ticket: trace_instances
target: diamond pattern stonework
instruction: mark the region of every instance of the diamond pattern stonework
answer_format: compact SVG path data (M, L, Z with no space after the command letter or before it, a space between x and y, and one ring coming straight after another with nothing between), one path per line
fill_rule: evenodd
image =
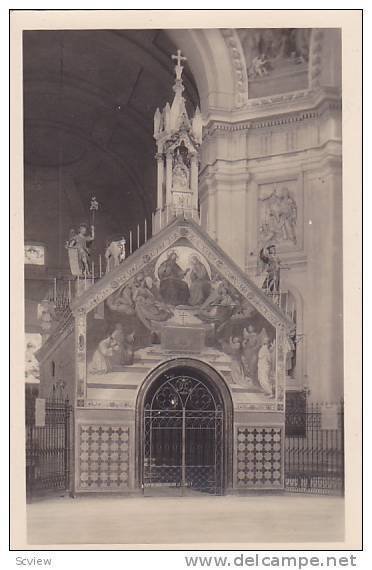
M81 425L79 432L80 453L79 454L79 486L80 490L119 490L128 488L129 480L129 427L120 425L115 426L103 425Z
M279 488L283 486L282 465L282 427L260 427L248 426L246 427L239 427L237 431L237 440L236 485L240 488Z

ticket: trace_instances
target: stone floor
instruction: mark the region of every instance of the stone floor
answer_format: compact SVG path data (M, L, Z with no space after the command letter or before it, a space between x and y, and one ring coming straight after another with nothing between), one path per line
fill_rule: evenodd
M343 542L344 524L344 500L339 497L287 495L269 495L209 497L119 497L85 496L73 499L69 497L35 500L27 505L28 533L28 543L40 545L57 544L144 544L247 543L268 542L272 543L291 542L299 543L318 542Z

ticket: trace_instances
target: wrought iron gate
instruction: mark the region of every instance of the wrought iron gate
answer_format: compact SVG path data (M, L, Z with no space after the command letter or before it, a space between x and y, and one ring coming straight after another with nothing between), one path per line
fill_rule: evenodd
M144 420L143 487L177 487L183 492L187 489L214 494L222 494L223 490L223 407L204 382L187 375L180 375L172 377L166 376L163 382L145 405Z
M298 392L294 394L287 394L286 409L285 467L285 486L288 491L294 492L318 494L343 494L344 488L344 408L342 402L331 407L332 416L327 416L327 406L316 403L307 403L305 392Z
M35 416L35 396L29 395L26 399L26 490L28 498L39 492L65 490L69 488L70 474L71 419L72 408L68 400L45 400L45 417L43 425L38 425Z

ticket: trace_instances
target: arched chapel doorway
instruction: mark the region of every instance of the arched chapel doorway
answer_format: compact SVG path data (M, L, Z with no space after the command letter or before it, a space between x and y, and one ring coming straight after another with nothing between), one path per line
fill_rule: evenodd
M229 442L231 435L231 400L223 381L216 371L203 363L186 359L177 359L159 367L145 382L146 386L140 399L137 419L140 423L139 430L140 463L139 467L140 483L144 491L178 491L182 494L193 492L222 495L230 481L231 449Z

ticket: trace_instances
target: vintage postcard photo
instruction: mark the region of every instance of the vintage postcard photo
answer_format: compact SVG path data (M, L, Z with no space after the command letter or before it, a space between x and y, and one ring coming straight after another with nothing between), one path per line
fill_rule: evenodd
M219 547L262 548L357 548L360 544L360 396L360 237L361 173L356 154L361 150L361 11L352 11L155 11L19 12L11 13L13 219L12 238L18 261L14 269L15 313L17 386L12 389L13 531L13 545L34 548L154 548Z

